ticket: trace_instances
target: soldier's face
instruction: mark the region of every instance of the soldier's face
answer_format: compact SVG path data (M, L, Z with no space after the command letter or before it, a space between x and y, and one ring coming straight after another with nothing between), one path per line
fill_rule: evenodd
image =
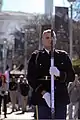
M44 33L42 37L42 41L43 45L46 49L51 50L51 33L49 32L45 32L47 33Z

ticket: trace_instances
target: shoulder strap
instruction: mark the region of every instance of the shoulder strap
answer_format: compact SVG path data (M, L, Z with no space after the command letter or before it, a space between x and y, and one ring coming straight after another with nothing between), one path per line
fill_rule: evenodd
M37 65L37 61L39 56L41 52L40 50L36 55L35 62L36 66Z

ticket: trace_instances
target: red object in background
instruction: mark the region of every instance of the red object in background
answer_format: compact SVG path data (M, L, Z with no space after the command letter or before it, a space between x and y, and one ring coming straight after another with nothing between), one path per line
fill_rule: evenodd
M1 73L0 78L4 77L4 83L6 83L6 77L3 73L2 75Z

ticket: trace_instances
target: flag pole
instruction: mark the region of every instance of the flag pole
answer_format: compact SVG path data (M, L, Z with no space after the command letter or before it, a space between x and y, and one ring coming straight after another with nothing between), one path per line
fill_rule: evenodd
M51 67L54 66L54 53L53 48L54 44L53 46L54 42L53 39L54 41L53 36L53 16L52 18L53 10L53 0L45 0L45 14L48 15L49 19L50 17L51 27ZM51 75L51 110L52 120L54 119L54 112L55 114L54 110L55 112L54 105L54 75Z
M52 120L54 119L55 108L54 105L54 75L51 75L51 110ZM54 41L53 36L53 26L52 13L51 15L51 67L54 66L54 53L53 48L54 44L53 46L54 42L53 39Z
M53 16L52 18L53 10L53 1L55 0L45 0L45 14L49 15L51 22L51 66L54 66L54 53L53 48L54 44L53 46L54 42L53 39L54 41L53 36L53 27L54 29L53 22ZM54 120L54 115L55 111L54 104L54 75L51 75L51 110L52 120Z
M54 36L53 31L54 27L53 18L53 5L51 10L50 11L51 26L51 67L55 66L54 65L54 47L53 49L55 41L54 40ZM54 100L55 102L54 95L54 75L51 75L51 114L52 120L54 120L55 113L55 109Z

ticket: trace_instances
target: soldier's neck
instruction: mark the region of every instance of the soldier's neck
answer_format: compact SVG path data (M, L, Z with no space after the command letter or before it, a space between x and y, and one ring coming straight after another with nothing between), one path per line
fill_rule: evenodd
M45 49L48 53L52 50L50 49L45 48ZM54 47L53 50L54 52Z

